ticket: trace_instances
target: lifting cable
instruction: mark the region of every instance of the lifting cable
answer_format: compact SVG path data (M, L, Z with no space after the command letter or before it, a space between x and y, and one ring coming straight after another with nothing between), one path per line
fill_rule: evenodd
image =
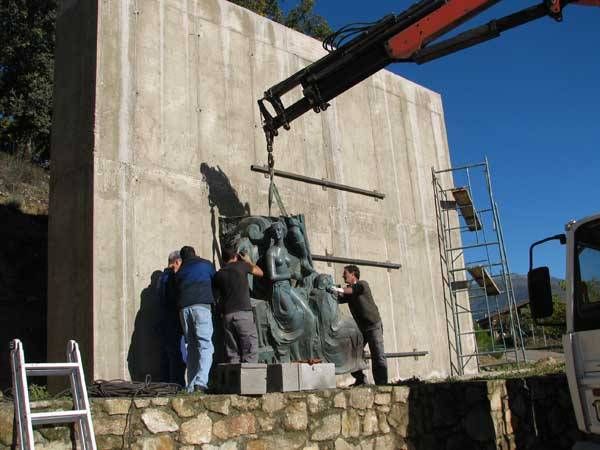
M272 204L274 198L277 203L281 215L288 217L288 215L279 192L274 182L274 167L275 163L273 153L273 148L274 134L270 132L265 131L266 141L267 139L268 171L269 181L268 204L268 215L271 216Z

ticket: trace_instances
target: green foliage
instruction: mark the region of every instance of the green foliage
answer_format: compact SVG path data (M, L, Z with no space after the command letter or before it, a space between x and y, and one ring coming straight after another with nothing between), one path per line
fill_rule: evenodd
M29 384L29 395L30 401L38 401L51 399L52 397L45 386L38 385L34 384Z
M561 326L545 326L543 330L547 338L549 338L555 341L560 341L566 330L566 304L560 301L557 296L553 296L553 313L551 317L547 319L543 319L542 322L553 323L561 323ZM534 333L538 337L542 336L542 326L536 325L532 318L530 309L526 307L520 310L520 321L521 327L527 336L526 339L527 340L526 345L529 346L534 344L531 340Z
M253 11L272 20L283 24L288 27L318 39L323 39L330 34L332 31L327 22L322 16L314 13L315 0L299 0L298 4L286 13L282 9L278 0L229 0L231 2Z
M289 11L284 20L284 25L318 39L323 39L332 33L332 31L326 20L321 16L316 14L312 11L315 4L315 0L301 0L296 7Z
M49 155L52 108L56 6L56 0L1 0L0 5L0 87L0 150L23 155L30 158ZM230 0L232 2L308 35L321 39L331 33L329 26L324 18L313 12L315 0L299 0L298 4L285 13L278 0Z
M48 154L50 139L53 76L56 5L56 0L3 0L0 4L0 77L0 148L31 157Z
M475 332L477 348L478 352L490 352L496 350L498 350L498 346L495 346L491 335L489 330L482 328L479 324L475 323ZM503 355L500 353L496 353L491 355L491 357L495 358L499 358Z

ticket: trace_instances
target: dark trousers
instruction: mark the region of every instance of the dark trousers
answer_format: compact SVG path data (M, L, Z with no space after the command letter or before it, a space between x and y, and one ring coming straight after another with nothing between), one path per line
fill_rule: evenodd
M364 345L368 344L372 363L372 372L375 384L380 385L387 384L388 380L387 367L387 363L384 350L383 329L382 324L380 323L366 330L361 330L363 335L363 343ZM365 380L365 376L362 370L358 371L352 372L352 376L357 380L357 384L364 384Z
M182 356L180 345L181 335L176 332L170 332L163 336L161 359L161 377L163 382L176 383L182 386L186 386L185 379L185 372L186 366Z
M237 311L223 315L223 320L225 340L225 353L226 361L230 363L258 363L258 338L257 331L252 311Z

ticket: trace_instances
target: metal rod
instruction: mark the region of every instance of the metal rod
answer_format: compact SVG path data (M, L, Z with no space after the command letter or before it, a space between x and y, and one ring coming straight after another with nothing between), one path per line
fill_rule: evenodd
M452 172L469 168L473 168L478 167L485 166L486 162L481 162L483 163L478 163L474 164L461 166L455 167L448 169L444 169L433 172L436 174L439 174L448 172Z
M459 247L447 249L449 251L454 251L468 249L482 247L497 245L500 244L497 242L492 242L488 243L485 243L470 245Z
M367 266L383 268L390 269L401 269L401 264L386 262L375 261L340 257L329 255L317 255L313 254L311 258L315 261L329 262L336 263L348 264L352 264L360 266Z
M429 354L429 352L427 351L414 351L412 352L404 352L386 353L383 355L387 358L394 358L413 357L417 358L421 356L425 356ZM372 356L368 353L364 353L364 358L369 360Z
M375 191L371 191L337 183L324 179L313 178L298 174L278 170L274 170L274 175L280 177L315 185L317 185L367 196L383 200L385 198L385 194ZM251 171L265 174L269 174L268 168L264 166L251 165Z
M479 266L468 266L466 267L459 268L455 269L453 269L449 272L454 272L463 271L467 270L471 268L477 267ZM503 264L499 263L493 263L489 265L491 267L500 266Z

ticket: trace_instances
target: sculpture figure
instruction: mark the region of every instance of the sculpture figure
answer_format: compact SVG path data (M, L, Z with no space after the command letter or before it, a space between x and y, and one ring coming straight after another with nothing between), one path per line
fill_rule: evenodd
M314 335L307 334L305 339L301 340L302 334L314 332L314 314L307 306L302 296L291 284L291 280L302 280L300 272L293 272L290 256L284 244L284 239L287 230L283 222L277 221L268 230L272 239L272 244L267 251L265 257L265 262L267 278L272 281L271 312L273 320L270 322L272 335L278 343L276 353L281 362L289 362L291 358L301 360L303 356L313 358L311 341Z
M344 317L340 314L338 300L326 289L334 284L330 275L320 274L314 279L314 287L311 291L309 298L310 306L317 318L322 355L324 360L335 363L337 373L346 373L364 369L366 365L363 358L363 337L355 321L350 317Z

